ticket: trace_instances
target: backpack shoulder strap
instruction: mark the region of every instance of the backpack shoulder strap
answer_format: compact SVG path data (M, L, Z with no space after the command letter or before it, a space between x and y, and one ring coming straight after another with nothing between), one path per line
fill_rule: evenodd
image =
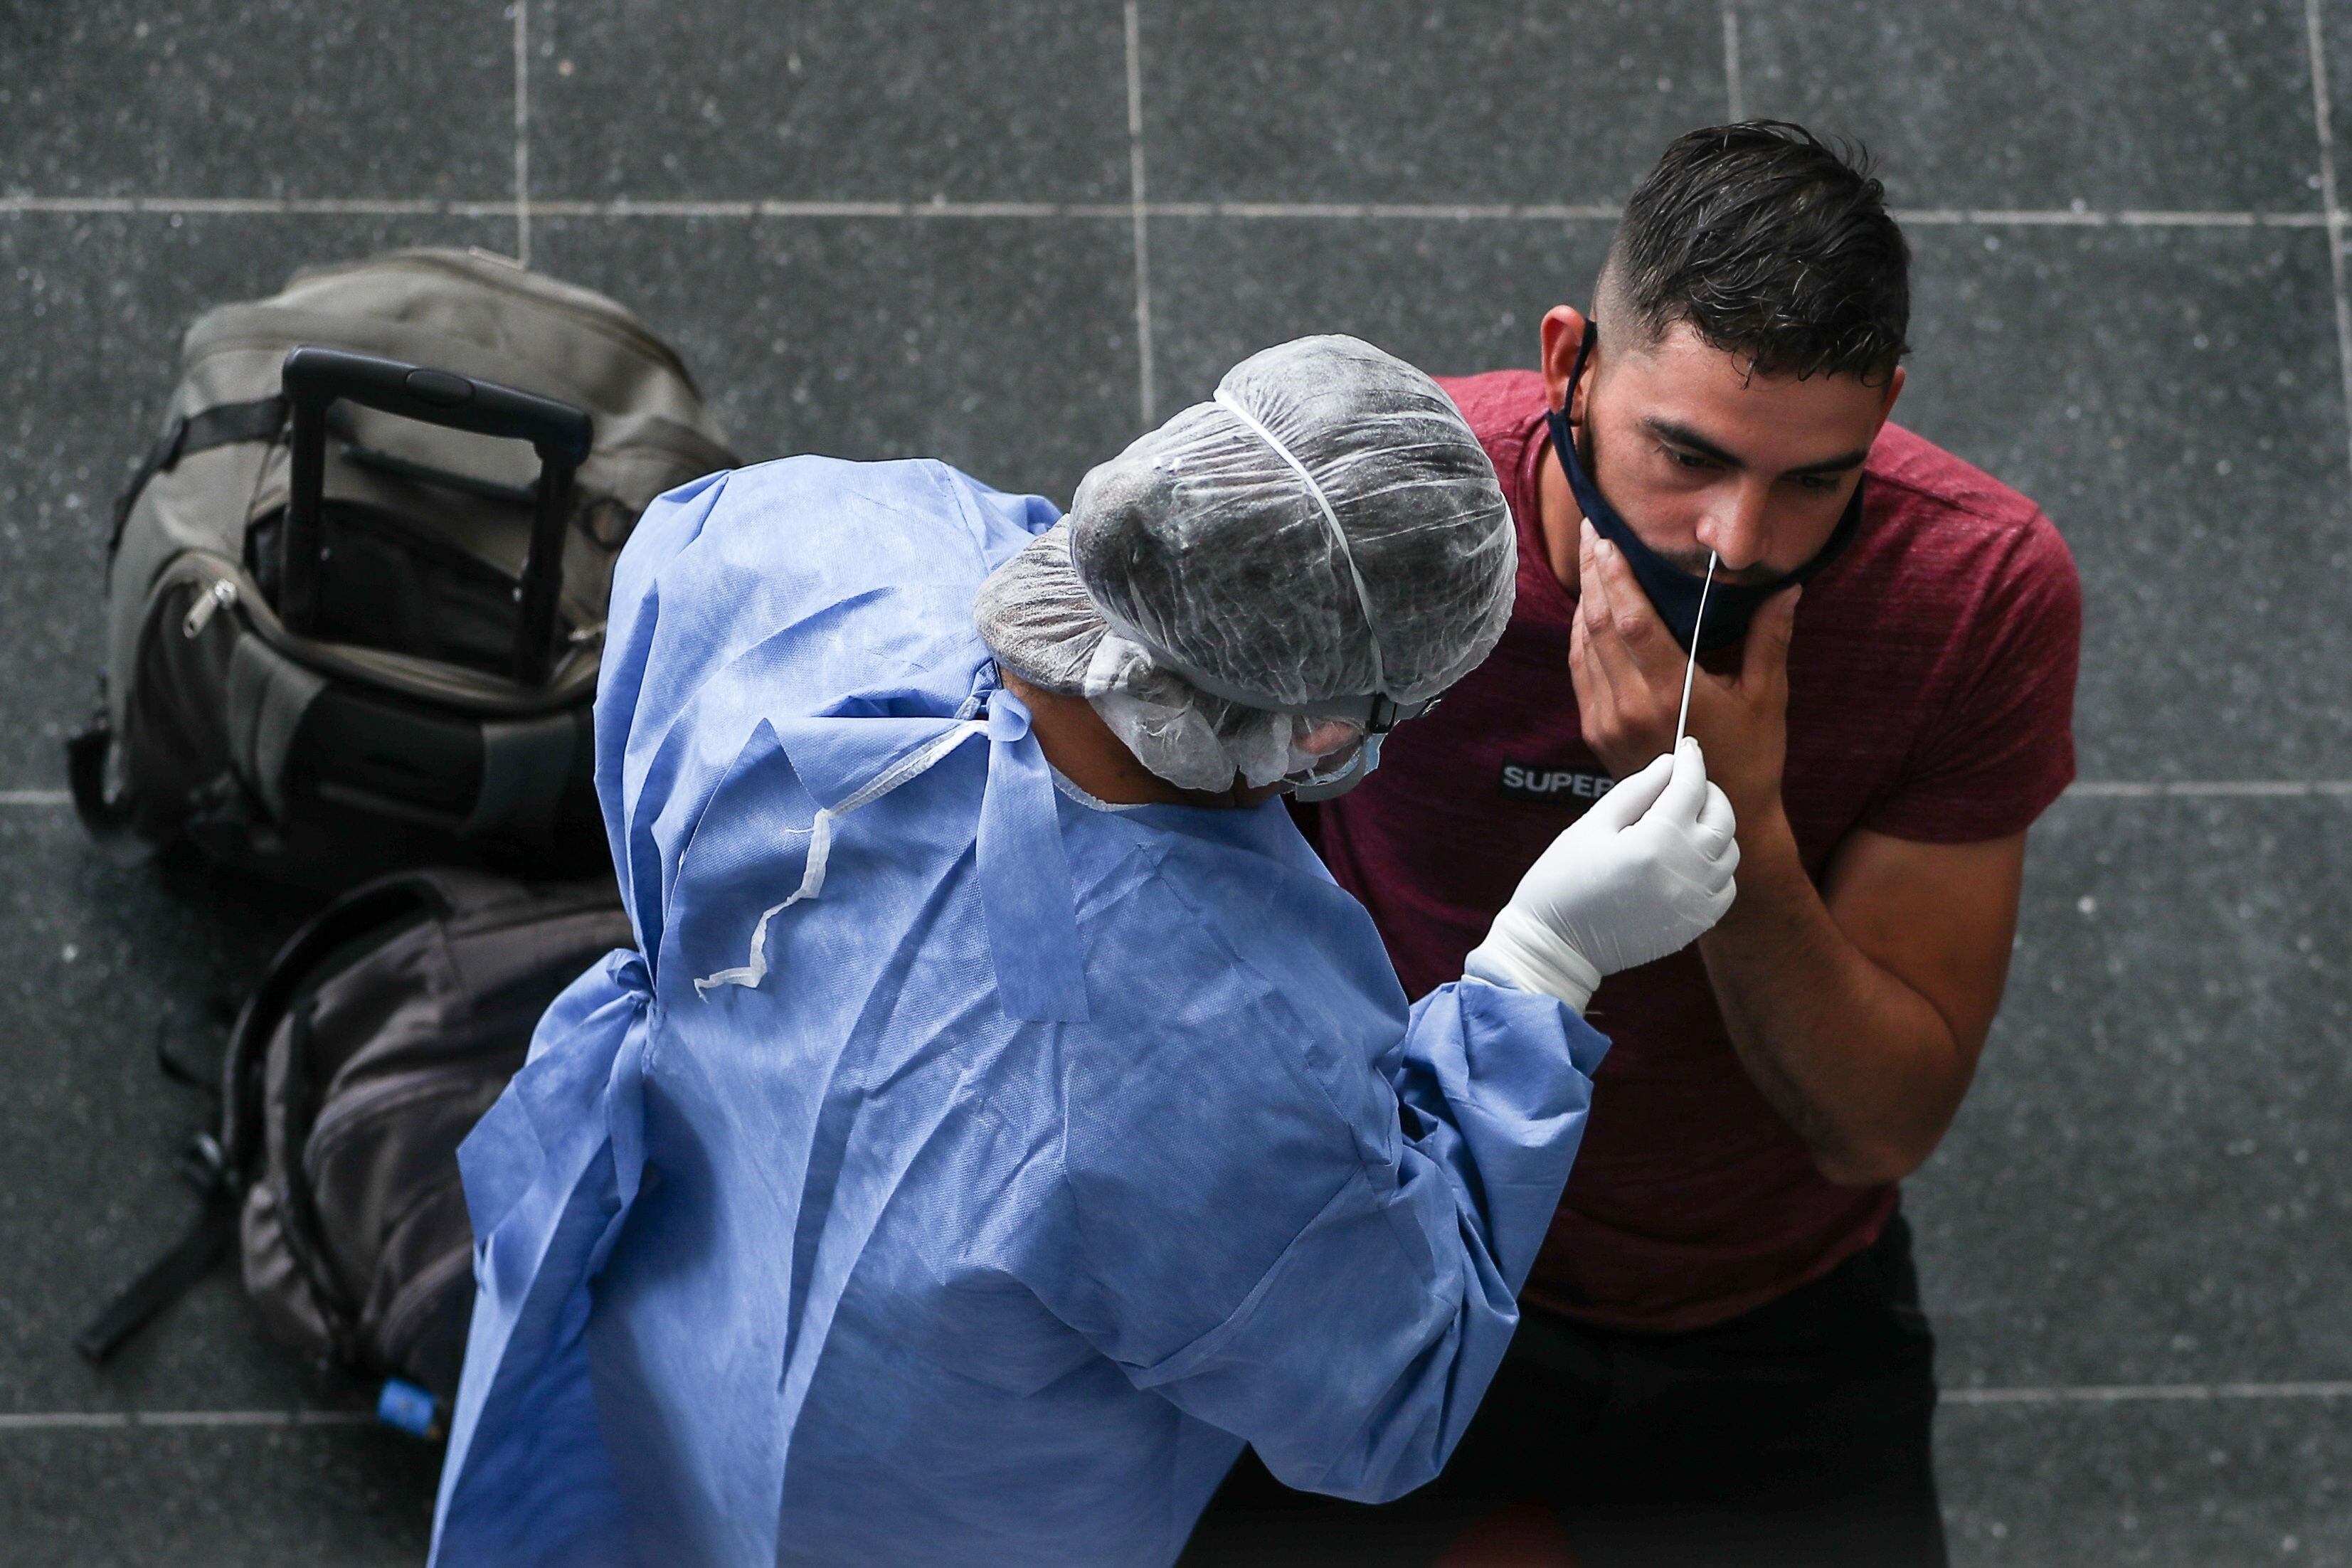
M224 1064L222 1145L226 1168L241 1175L259 1150L261 1068L270 1039L296 994L322 959L371 931L417 914L445 919L451 910L440 883L428 873L404 872L380 879L341 896L294 934L275 956L240 1011L231 1033Z
M208 1273L236 1235L236 1206L223 1195L209 1195L197 1219L178 1243L107 1305L74 1339L76 1350L93 1364L102 1363L120 1345Z
M225 1065L221 1135L205 1163L213 1173L204 1193L204 1207L184 1237L104 1308L75 1339L77 1350L93 1363L103 1363L118 1347L206 1274L233 1240L242 1177L260 1150L260 1068L271 1036L302 985L323 959L371 931L415 914L446 919L449 904L430 874L406 873L378 879L341 898L299 931L275 957L236 1020Z
M152 857L156 848L132 828L134 813L128 802L109 797L106 775L115 742L108 707L100 700L88 728L65 742L68 782L75 812L94 845L118 864L134 865Z
M170 470L184 458L235 442L275 439L287 422L288 405L283 396L274 395L247 402L216 405L192 415L175 416L117 498L109 548L110 561L120 545L122 533L140 494L157 474Z

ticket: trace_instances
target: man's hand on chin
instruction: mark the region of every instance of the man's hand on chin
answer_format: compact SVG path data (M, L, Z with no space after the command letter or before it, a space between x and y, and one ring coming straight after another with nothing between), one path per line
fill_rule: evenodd
M1622 554L1585 522L1580 525L1579 610L1571 635L1570 665L1585 742L1617 778L1627 777L1672 747L1687 657L1661 621ZM1738 675L1723 678L1700 668L1693 678L1689 730L1702 743L1709 777L1724 790L1738 816L1744 847L1752 831L1780 816L1781 775L1786 753L1787 662L1800 587L1791 587L1769 601L1750 624Z

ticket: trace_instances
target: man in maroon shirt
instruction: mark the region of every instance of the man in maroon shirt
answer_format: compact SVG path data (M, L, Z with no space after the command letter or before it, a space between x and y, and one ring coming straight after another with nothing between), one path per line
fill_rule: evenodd
M1904 384L1907 250L1875 179L1798 127L1756 122L1679 138L1630 201L1587 316L1563 304L1542 321L1541 364L1445 384L1494 460L1520 532L1517 607L1502 645L1432 713L1389 736L1378 773L1308 824L1335 877L1373 912L1410 994L1454 977L1528 865L1598 795L1672 743L1700 578L1715 558L1688 721L1738 816L1738 902L1696 948L1606 981L1588 1014L1611 1039L1582 1150L1529 1285L1512 1352L1436 1492L1474 1516L1490 1501L1541 1502L1559 1514L1580 1563L1941 1564L1945 1553L1929 1458L1933 1355L1894 1184L1933 1152L1965 1093L2006 979L2028 826L2070 782L2080 593L2067 549L2033 503L1886 419ZM1412 1499L1380 1521L1392 1543L1407 1539Z

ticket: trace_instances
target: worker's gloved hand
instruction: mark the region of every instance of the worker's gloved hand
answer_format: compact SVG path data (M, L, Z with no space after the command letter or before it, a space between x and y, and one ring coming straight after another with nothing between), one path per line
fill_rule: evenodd
M1558 837L1527 873L1465 966L1470 977L1555 995L1580 1013L1602 977L1674 953L1713 927L1732 904L1738 856L1734 812L1721 790L1707 781L1701 750L1695 737L1617 784Z

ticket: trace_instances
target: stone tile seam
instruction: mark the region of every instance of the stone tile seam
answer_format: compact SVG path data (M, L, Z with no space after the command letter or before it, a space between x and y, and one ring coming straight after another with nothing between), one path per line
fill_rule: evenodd
M2030 1387L1953 1388L1939 1390L1939 1402L1948 1405L1978 1406L2076 1405L2116 1405L2158 1402L2196 1403L2277 1400L2330 1400L2352 1398L2352 1381L2100 1385L2060 1385Z
M1139 414L1141 426L1147 430L1157 425L1152 306L1149 258L1149 208L1146 176L1147 163L1143 100L1139 7L1138 0L1126 0L1123 15L1130 186L1129 214L1133 261Z
M2328 1401L2352 1397L2352 1381L2289 1382L1953 1388L1939 1392L1943 1405L1971 1407L2071 1405L2110 1406L2156 1402L2208 1403L2247 1401ZM364 1426L378 1420L373 1411L229 1409L163 1411L59 1411L0 1413L0 1434L85 1430L266 1428Z
M149 1428L195 1428L339 1426L376 1423L379 1418L373 1411L289 1410L255 1410L129 1411L72 1411L0 1413L0 1434L69 1430Z
M2335 168L2333 120L2325 33L2317 0L2305 0L2305 46L2309 66L2322 207L2326 229L2340 373L2347 421L2347 447L2352 449L2352 295L2348 295L2344 248L2346 216L2341 202Z
M1735 123L1746 120L1741 57L1738 16L1734 0L1722 0L1721 16L1727 120Z
M514 157L512 214L516 228L516 259L527 268L530 263L532 204L530 199L528 43L528 20L531 0L510 0L513 26L513 102Z
M0 195L0 216L409 216L531 219L561 217L717 219L787 218L993 219L1085 219L1134 222L1140 218L1504 222L1615 222L1622 209L1608 205L1197 201L1057 202L728 199L494 199L110 196L50 196ZM1922 226L2326 229L2332 221L2326 211L2032 208L1896 208L1898 221Z
M2255 781L2080 781L2067 788L2063 798L2087 799L2256 799L2324 797L2352 797L2352 780L2259 780ZM52 789L0 790L0 808L62 808L71 805L70 792Z
M2211 798L2269 798L2326 796L2352 796L2352 780L2256 780L2249 781L2079 781L2063 792L2067 797L2088 799Z

